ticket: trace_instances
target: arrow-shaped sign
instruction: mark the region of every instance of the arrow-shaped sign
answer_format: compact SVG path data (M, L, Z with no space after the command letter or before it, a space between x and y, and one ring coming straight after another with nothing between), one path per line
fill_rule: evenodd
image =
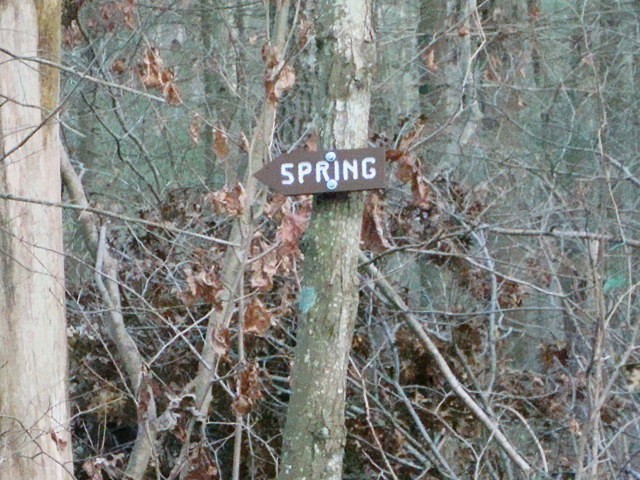
M381 148L368 148L366 149L340 150L332 150L321 152L315 152L299 150L279 157L266 165L255 174L256 178L268 186L285 195L293 195L351 191L375 189L386 187L385 150Z

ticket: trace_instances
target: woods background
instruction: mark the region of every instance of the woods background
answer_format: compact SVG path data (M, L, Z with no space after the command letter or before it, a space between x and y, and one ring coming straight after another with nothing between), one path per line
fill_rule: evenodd
M370 12L375 52L371 59L369 145L387 149L389 188L366 193L360 246L358 307L347 370L343 478L428 479L640 479L638 300L640 229L639 100L640 5L634 0L376 0ZM311 197L279 197L256 183L251 174L285 151L329 148L321 130L327 97L341 93L323 48L341 37L319 19L333 2L294 1L134 0L67 0L61 5L62 51L60 58L2 47L2 62L56 68L63 78L56 110L62 142L62 199L44 197L33 190L1 192L4 205L31 200L43 208L63 211L66 295L71 445L53 430L40 430L43 439L74 456L66 471L79 479L270 479L281 474L282 437L291 390L296 331L317 299L303 283L316 269L305 232L315 209ZM0 447L17 426L0 422ZM2 89L3 109L17 100ZM50 176L49 190L60 193L60 182Z

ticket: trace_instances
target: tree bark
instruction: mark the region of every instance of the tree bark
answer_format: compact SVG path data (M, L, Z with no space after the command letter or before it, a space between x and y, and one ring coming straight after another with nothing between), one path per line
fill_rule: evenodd
M345 440L344 414L347 367L358 303L357 269L363 201L361 192L316 197L311 225L306 237L304 278L300 299L300 318L292 379L293 386L283 439L283 464L279 480L324 479L341 479ZM359 148L367 146L370 99L370 78L375 49L371 24L371 2L357 0L319 1L316 23L318 54L318 85L321 90L316 95L315 118L320 119L320 137L324 146L340 149Z
M3 201L0 205L0 435L0 478L16 480L46 479L51 480L72 478L72 450L69 434L69 409L67 399L67 361L61 209L30 203ZM59 148L58 125L49 120L58 103L59 77L57 70L33 63L27 64L10 56L41 57L57 60L60 41L60 5L58 1L7 0L0 4L0 44L5 50L0 56L0 139L2 146L2 164L0 168L0 190L5 193L53 202L60 202Z

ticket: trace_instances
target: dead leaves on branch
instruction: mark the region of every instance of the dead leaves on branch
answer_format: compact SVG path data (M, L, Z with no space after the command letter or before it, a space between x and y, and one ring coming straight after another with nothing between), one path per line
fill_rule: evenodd
M278 103L284 94L290 90L295 83L296 77L295 72L292 66L281 59L276 48L270 44L264 44L262 51L262 58L265 65L264 82L267 100L274 105Z
M239 414L244 415L252 411L256 403L263 398L262 388L260 380L260 370L256 362L253 362L245 364L241 367L237 376L238 387L236 397L233 402L233 409Z
M138 64L138 75L144 86L148 89L156 89L162 91L168 104L173 105L180 105L182 102L178 89L174 82L174 75L173 70L165 67L158 49L154 47L146 48L143 54L142 63Z
M276 240L279 244L278 251L282 260L288 259L290 260L301 257L300 245L300 241L309 224L312 207L312 203L310 197L295 204L289 199L285 200L276 216L280 217L280 224L277 229L276 234Z
M124 0L122 1L110 2L102 4L99 10L99 23L93 19L89 19L87 27L94 28L99 25L105 30L109 32L113 32L120 28L124 27L132 31L138 28L138 23L137 0ZM81 6L86 2L82 1L77 3Z
M231 332L227 327L222 329L216 329L213 336L212 342L212 346L215 353L219 356L225 356L229 351L231 347Z
M201 125L202 121L200 114L196 113L193 116L189 125L189 136L191 140L195 145L199 144L201 132Z
M246 308L244 319L244 333L252 333L262 335L266 333L273 324L273 319L271 314L262 302L256 296Z
M221 125L220 125L214 129L214 139L212 148L214 152L219 159L223 161L229 156L230 151L227 133Z
M197 266L195 272L193 267L187 267L184 272L185 278L186 288L179 293L179 298L185 306L192 306L199 302L204 302L212 305L220 309L222 306L219 300L219 293L223 290L218 270L215 265L206 267Z
M392 247L389 239L390 235L388 231L387 216L382 197L379 192L372 192L366 197L361 234L361 239L365 249L376 253L380 253Z
M207 201L211 203L216 212L220 214L225 214L235 218L240 217L245 211L247 200L246 192L242 184L238 183L230 189L227 185L220 190L211 193L206 196Z
M420 159L415 155L405 150L390 150L387 154L387 159L395 162L397 166L396 171L396 177L400 182L411 185L412 199L411 206L426 211L430 210L433 205L434 201L429 183L423 173L424 170Z
M433 73L437 72L438 67L435 55L435 48L430 46L422 55L422 59L426 67L429 71Z
M265 207L265 215L278 224L275 233L275 242L269 242L261 233L257 233L252 242L251 253L252 257L250 283L251 287L262 292L270 292L274 286L274 275L279 274L284 278L297 276L297 261L303 257L300 248L300 241L309 224L312 207L311 199L307 198L296 201L278 194L271 198Z
M272 290L274 285L273 279L279 267L280 262L278 254L274 248L260 235L257 235L252 243L251 254L253 260L250 267L250 287L261 292L268 292Z

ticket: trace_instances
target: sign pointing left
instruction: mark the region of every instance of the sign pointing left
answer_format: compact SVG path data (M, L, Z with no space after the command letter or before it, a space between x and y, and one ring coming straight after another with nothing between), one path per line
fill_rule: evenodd
M314 152L299 150L279 157L266 165L255 174L256 178L270 187L285 195L296 195L365 190L381 188L385 187L386 177L385 150L381 148L368 148L366 149L338 150L330 150L322 152Z

